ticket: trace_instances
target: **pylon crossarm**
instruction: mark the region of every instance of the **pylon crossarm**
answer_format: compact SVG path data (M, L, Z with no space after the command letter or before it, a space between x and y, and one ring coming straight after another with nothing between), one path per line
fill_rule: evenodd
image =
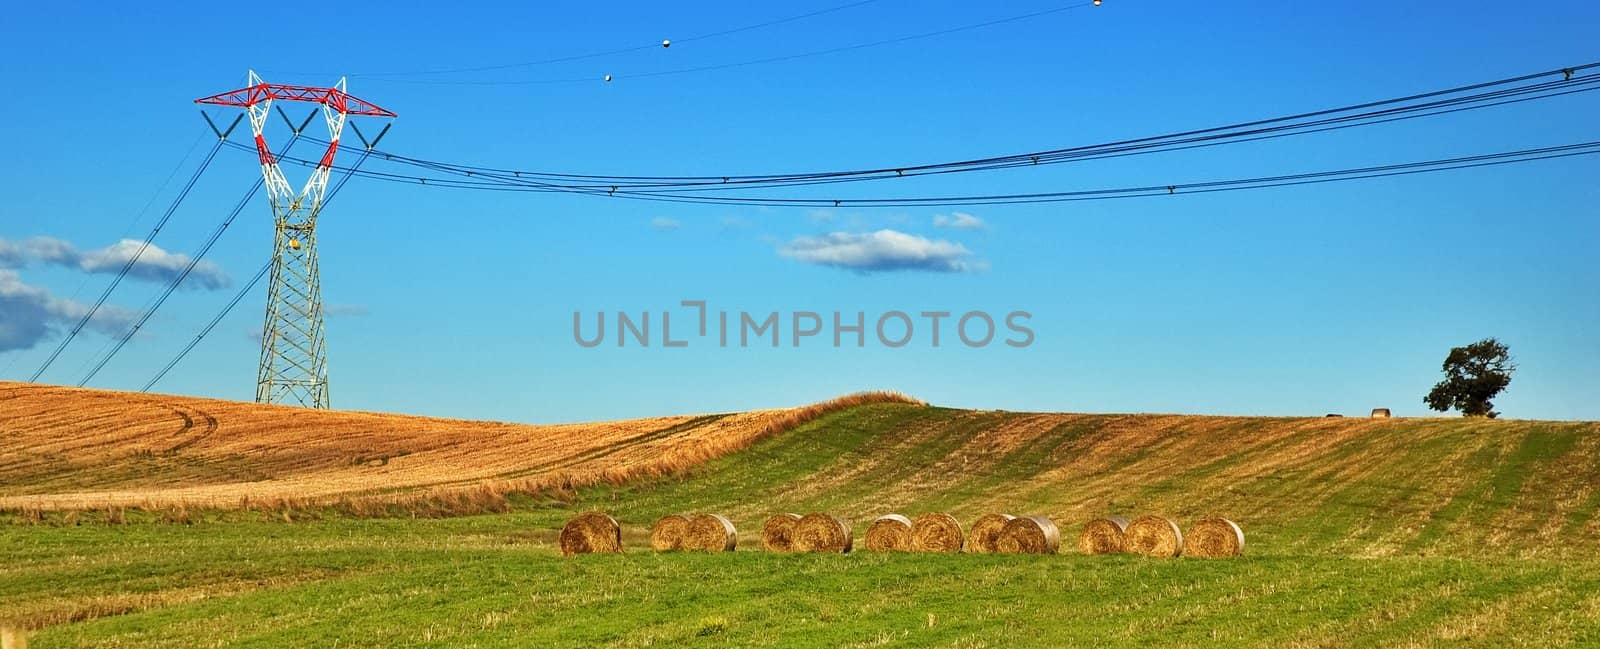
M316 103L330 106L339 112L352 115L394 118L396 114L371 103L348 94L343 84L333 87L320 87L265 83L252 72L250 76L250 86L198 99L196 103L204 104L246 107L274 100Z

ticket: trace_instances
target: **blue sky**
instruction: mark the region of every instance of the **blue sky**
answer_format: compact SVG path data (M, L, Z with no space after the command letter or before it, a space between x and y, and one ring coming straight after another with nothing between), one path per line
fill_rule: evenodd
M1416 416L1449 348L1493 335L1509 344L1521 367L1497 408L1510 417L1600 419L1600 261L1600 160L1590 157L1428 175L1199 196L1021 206L822 210L659 204L570 195L477 193L352 180L319 225L334 407L538 422L793 405L861 389L897 389L943 405L1009 409L1310 415L1385 407ZM1208 3L1119 1L930 39L705 73L629 78L638 74L774 57L910 35L1062 6L1051 2L976 3L881 0L803 20L694 42L681 39L843 4L659 3L333 4L324 11L297 5L15 6L0 30L9 100L0 104L1 173L0 242L70 245L0 267L12 342L0 354L0 379L25 380L111 278L101 270L120 240L146 234L210 142L192 99L241 86L251 67L274 83L328 84L348 73L351 92L400 114L382 148L423 158L560 172L713 175L914 164L1104 142L1378 99L1599 60L1600 6L1592 2ZM1443 117L1250 144L1069 165L863 184L859 195L1007 193L1201 181L1431 159L1600 139L1600 98L1591 93ZM765 348L579 346L572 338L572 312L673 311L674 334L692 318L680 299L735 312L1029 311L1036 339L1029 347L930 345L833 349L825 343ZM270 254L272 225L260 196L211 253L205 279L191 279L91 385L136 390L222 307ZM163 265L193 251L258 175L252 155L225 149L154 243L162 249L113 295L111 316L135 313L160 290ZM157 390L245 400L252 397L264 288L258 288ZM885 230L933 250L934 261L900 269L850 270L795 252L825 240L871 244ZM370 73L488 66L626 48L676 38L675 47L470 74L388 77ZM112 339L97 329L82 335L41 380L75 384ZM415 80L510 82L423 84Z

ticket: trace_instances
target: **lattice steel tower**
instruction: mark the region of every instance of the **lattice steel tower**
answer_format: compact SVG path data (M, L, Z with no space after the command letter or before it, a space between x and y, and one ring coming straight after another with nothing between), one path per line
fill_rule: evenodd
M313 408L330 407L324 326L315 230L342 132L349 116L395 117L394 113L347 94L343 78L332 88L267 84L251 70L246 88L199 99L195 103L243 107L248 114L275 224L275 236L256 392L256 402L296 404ZM263 135L274 100L319 104L328 129L328 146L299 193L292 190Z

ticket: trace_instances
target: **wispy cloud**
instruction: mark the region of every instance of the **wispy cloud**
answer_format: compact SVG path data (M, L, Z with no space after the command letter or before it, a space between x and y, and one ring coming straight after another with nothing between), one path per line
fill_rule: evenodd
M167 251L154 244L146 246L140 241L125 239L100 249L81 251L69 242L51 237L35 237L16 242L0 239L0 267L19 268L34 263L52 264L76 269L90 273L106 274L119 272L137 257L129 269L129 276L138 279L158 282L171 281L180 275L191 262L189 255ZM187 288L220 289L229 286L231 281L225 272L216 264L202 260L195 265L181 286Z
M948 215L937 215L933 217L933 226L943 228L977 230L985 229L987 225L982 219L969 213L961 212L953 212Z
M679 229L682 225L680 221L671 218L663 217L655 217L649 221L650 227L659 231L671 231Z
M89 312L90 306L75 301L55 297L42 288L26 284L15 270L0 268L0 351L28 349L68 326L73 326ZM107 305L101 307L87 323L88 328L104 333L114 335L124 333L135 319L135 314L119 307Z
M778 252L783 256L812 264L847 269L861 272L894 271L967 272L981 270L982 264L973 260L973 253L962 244L943 240L934 240L889 229L883 229L873 232L858 233L836 232L814 237L798 237L778 247Z

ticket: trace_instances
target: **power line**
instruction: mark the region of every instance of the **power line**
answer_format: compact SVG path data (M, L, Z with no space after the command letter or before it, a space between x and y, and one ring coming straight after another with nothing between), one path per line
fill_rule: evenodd
M931 197L862 198L852 199L818 199L791 197L740 197L689 195L660 192L616 192L615 197L660 202L726 205L755 205L771 207L855 207L859 208L926 207L1044 203L1253 189L1418 173L1487 166L1600 153L1600 141L1398 164L1241 179L1073 191ZM547 192L552 190L498 181L466 181L437 178L412 179L385 174L379 178L393 182L462 189L516 192Z
M1574 75L1580 71L1600 67L1600 61L1582 65L1388 99L1240 123L1104 143L947 162L899 165L847 170L767 174L723 174L704 176L641 176L552 173L439 162L377 150L386 160L464 176L501 176L519 181L540 180L554 190L587 188L602 190L674 188L704 186L708 192L782 185L817 184L821 181L865 180L1042 165L1122 155L1137 152L1186 149L1228 141L1252 141L1297 134L1321 132L1344 127L1383 123L1509 104L1600 89L1600 74ZM1523 83L1549 76L1560 76L1556 80Z
M1314 181L1350 180L1487 166L1600 153L1600 140L1572 144L1462 157L1305 173L1228 180L1071 191L967 196L881 198L843 200L779 198L723 198L714 204L759 205L794 207L893 207L982 205L1044 203L1198 193L1275 187L1304 184ZM653 197L698 199L702 197L652 193Z
M477 189L567 192L628 198L728 204L777 202L808 205L893 203L899 205L919 204L916 198L878 199L822 199L727 197L696 197L685 192L732 191L871 180L909 176L990 170L1120 157L1261 140L1426 117L1600 90L1600 74L1571 76L1573 71L1600 66L1594 63L1573 68L1516 77L1409 96L1244 123L1108 143L948 163L909 166L884 174L881 169L777 175L727 176L708 183L703 177L648 177L662 182L576 182L566 177L429 161L380 151L386 160L456 177L446 178L363 170L360 175L385 181ZM1560 79L1500 88L1496 87L1558 74ZM306 159L284 158L307 167L318 163ZM1463 90L1484 90L1461 96Z
M199 333L170 361L147 382L139 391L147 392L169 372L213 330L267 274L273 264L270 258L252 278ZM324 210L370 154L370 150L359 157L356 162L335 184L321 203Z
M1092 1L1077 4L910 35L849 45L784 55L733 62L644 73L597 76L515 80L434 80L368 77L369 81L441 85L478 85L482 86L559 84L665 77L789 61L909 42L973 30L1095 6ZM642 46L611 53L625 53L647 48Z
M263 185L265 179L258 177L251 187L192 257L189 262L167 285L163 291L144 311L136 322L131 326L84 376L77 384L81 388L95 377L123 348L186 279L259 191ZM300 132L296 131L277 154L280 157L287 153L300 138Z
M226 141L219 137L216 142L150 233L146 236L137 251L129 258L98 299L30 378L29 382L36 382L39 378L55 361L81 330L87 325L109 298L114 290L127 275L186 197Z
M270 269L270 259L258 272L212 320L201 331L196 337L192 340L165 366L141 388L140 392L147 392L184 358L204 337L210 333L265 276Z
M181 169L188 163L196 148L205 136L203 131L196 137L177 164L175 164L144 205L127 224L118 240L125 239L133 230L168 187ZM74 302L92 279L91 275L86 274L68 299ZM7 375L21 357L21 354L15 354L0 371L0 376ZM104 351L105 347L101 348L100 352Z

